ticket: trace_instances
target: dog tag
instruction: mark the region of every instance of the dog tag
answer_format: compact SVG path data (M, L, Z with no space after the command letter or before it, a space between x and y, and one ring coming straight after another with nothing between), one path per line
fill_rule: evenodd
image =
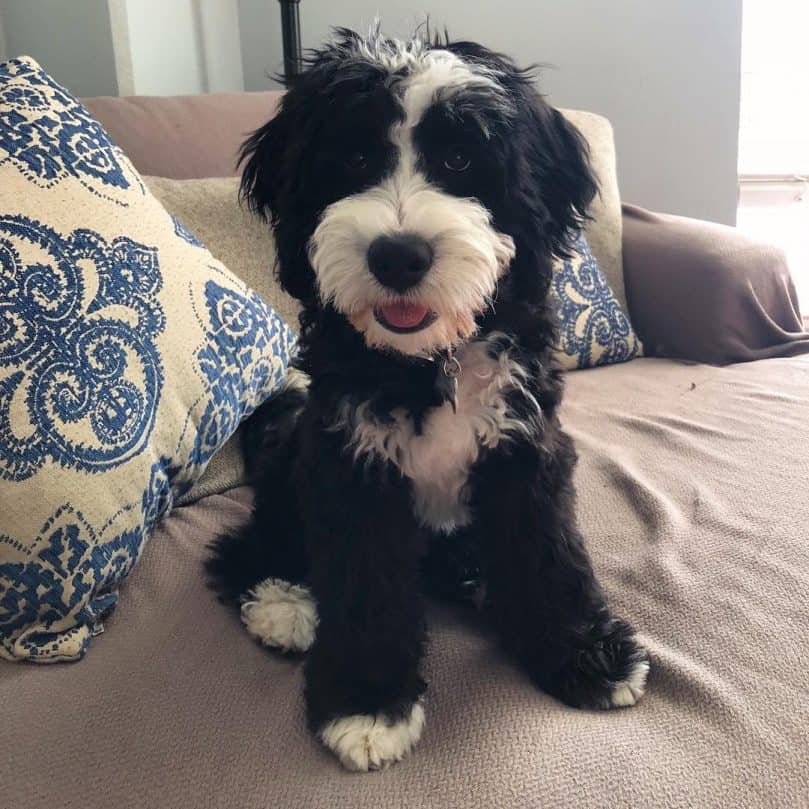
M448 398L452 406L454 413L457 413L458 401L458 378L461 371L461 364L453 354L449 352L442 366L443 374L449 387Z

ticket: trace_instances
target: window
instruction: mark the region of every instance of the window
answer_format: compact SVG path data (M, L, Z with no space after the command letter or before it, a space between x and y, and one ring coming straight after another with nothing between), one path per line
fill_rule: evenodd
M804 0L745 0L743 10L741 110L740 120L739 171L740 192L737 227L757 239L777 244L786 251L798 291L804 315L809 314L809 52L806 46L806 33L809 28L809 4Z

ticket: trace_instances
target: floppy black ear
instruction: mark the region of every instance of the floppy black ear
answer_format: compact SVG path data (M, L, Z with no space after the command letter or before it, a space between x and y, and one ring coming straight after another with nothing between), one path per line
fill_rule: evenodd
M250 209L272 225L277 253L276 273L282 288L291 295L307 305L315 299L315 279L305 251L300 248L308 239L309 234L302 231L299 217L291 216L289 212L295 208L296 184L291 180L300 163L300 145L292 134L296 129L293 120L296 116L294 109L290 110L289 93L282 100L277 114L248 138L241 148L239 162L243 167L239 197Z
M567 254L570 235L581 228L587 217L586 209L599 189L590 165L588 145L579 131L557 110L537 99L530 109L531 122L533 133L530 160L531 170L542 205L547 211L543 224L545 238L554 254L563 256Z
M251 134L241 147L239 155L239 164L242 168L240 191L240 199L248 204L250 209L269 222L275 223L279 214L278 202L285 182L283 153L288 143L288 132L287 117L283 112L283 101L281 107L276 115L260 128Z

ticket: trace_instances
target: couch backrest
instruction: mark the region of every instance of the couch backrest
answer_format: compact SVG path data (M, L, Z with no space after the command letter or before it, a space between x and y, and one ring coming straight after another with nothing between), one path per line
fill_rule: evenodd
M142 174L177 179L232 176L236 174L238 150L246 135L264 123L275 113L281 93L277 92L249 93L167 97L91 98L84 101L88 109L102 124ZM587 238L617 298L626 309L621 247L622 227L612 127L606 118L589 112L562 110L565 116L580 129L590 147L592 164L602 190L589 209L593 221L586 226Z
M129 157L141 174L181 179L231 176L237 173L237 151L247 135L274 115L281 92L257 92L166 97L103 97L84 99L83 103Z

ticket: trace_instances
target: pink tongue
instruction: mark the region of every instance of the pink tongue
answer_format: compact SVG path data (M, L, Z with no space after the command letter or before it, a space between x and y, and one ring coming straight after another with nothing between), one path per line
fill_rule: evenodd
M385 321L398 328L410 328L419 325L426 317L428 310L425 306L418 304L406 302L399 302L379 307Z

